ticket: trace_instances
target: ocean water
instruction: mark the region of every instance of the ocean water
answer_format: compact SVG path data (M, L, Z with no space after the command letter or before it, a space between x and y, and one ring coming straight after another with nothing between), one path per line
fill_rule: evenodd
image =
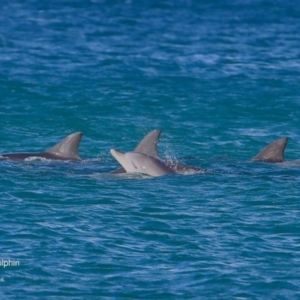
M12 0L1 3L0 25L0 153L15 152L41 152L73 132L80 131L84 134L79 150L83 162L32 160L20 162L0 161L0 238L0 299L300 299L300 161L300 86L300 2L295 0L195 1L189 0L161 1L56 0L52 1ZM133 150L144 135L156 128L163 130L158 146L161 157L208 169L208 173L155 177L108 174L120 166L108 152L112 147L125 151ZM285 135L289 140L285 153L287 164L254 163L249 160L269 143Z

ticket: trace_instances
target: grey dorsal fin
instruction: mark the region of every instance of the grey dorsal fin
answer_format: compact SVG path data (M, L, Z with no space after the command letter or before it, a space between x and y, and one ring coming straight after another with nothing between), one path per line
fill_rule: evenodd
M80 156L78 154L78 147L84 133L78 132L75 133L71 134L62 140L54 146L45 151L46 153L50 153L57 156L67 158L74 160L81 160Z
M254 157L253 156L252 161L261 161L274 163L279 162L283 162L284 160L284 151L286 147L288 140L286 137L277 140L271 143L260 152Z
M157 143L159 138L161 134L161 130L157 129L155 129L149 133L143 138L135 149L134 152L138 152L152 156L158 157L159 156L157 150Z

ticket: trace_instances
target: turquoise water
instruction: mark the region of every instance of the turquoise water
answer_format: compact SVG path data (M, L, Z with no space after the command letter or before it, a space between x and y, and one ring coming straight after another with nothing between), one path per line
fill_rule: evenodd
M284 136L290 138L285 154L287 161L300 159L300 91L299 87L300 65L300 3L296 1L214 1L210 4L193 1L62 1L12 0L1 4L0 25L0 153L15 152L41 152L73 132L82 131L84 135L79 150L83 162L34 161L16 162L0 161L1 216L0 231L0 299L300 299L300 199L299 194L300 170L296 163L276 165L249 162L251 158L270 142ZM108 175L119 166L109 152L112 147L125 151L134 149L143 136L157 127L163 130L158 146L161 157L208 169L206 174L164 176L157 178ZM5 268L2 262L10 260L15 262Z

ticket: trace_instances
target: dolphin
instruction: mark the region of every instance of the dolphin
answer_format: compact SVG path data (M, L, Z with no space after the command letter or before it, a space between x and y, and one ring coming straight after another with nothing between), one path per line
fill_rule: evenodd
M32 157L36 157L57 160L65 160L80 161L82 160L78 154L78 150L79 144L83 135L80 131L75 133L71 134L66 137L54 146L50 148L44 152L36 153L14 153L0 154L0 158L3 158L11 160L23 160Z
M140 142L134 150L134 152L137 152L145 154L151 156L158 157L157 147L157 143L159 138L161 134L161 130L157 129L155 129L147 134ZM126 173L125 167L121 166L123 167L109 173L114 174Z
M122 166L128 173L138 173L145 174L153 176L159 176L171 174L175 174L177 173L161 160L159 158L142 153L138 152L131 152L123 153L115 149L111 149L110 152L112 155Z
M162 161L170 168L177 173L182 174L188 174L201 173L206 172L206 170L202 168L190 166L189 165L181 164L177 162L165 160L162 160L159 155L157 149L157 145L159 138L161 134L161 130L157 129L155 129L146 135L140 142L133 152L137 152L151 156L152 156ZM116 174L125 173L126 169L123 167L114 171L110 172L112 174Z
M284 161L284 153L288 140L286 137L284 137L274 141L267 146L251 159L251 161L258 161L272 163L279 163Z

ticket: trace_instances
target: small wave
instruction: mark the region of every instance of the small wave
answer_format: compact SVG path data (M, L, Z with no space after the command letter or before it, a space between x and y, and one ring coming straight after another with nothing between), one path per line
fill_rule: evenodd
M42 157L35 156L31 156L24 159L25 162L37 161L35 160L44 161L51 161L51 159L49 159Z

